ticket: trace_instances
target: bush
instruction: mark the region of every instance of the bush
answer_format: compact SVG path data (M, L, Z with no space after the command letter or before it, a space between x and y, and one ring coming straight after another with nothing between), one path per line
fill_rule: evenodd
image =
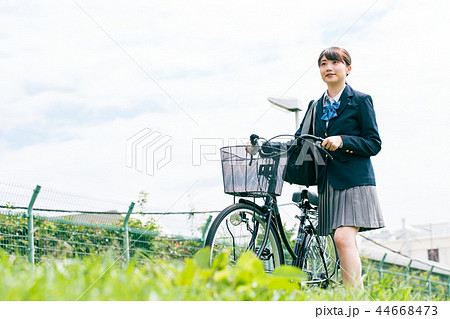
M70 258L104 254L109 251L117 257L123 255L124 249L124 241L123 217L115 224L101 224L92 220L88 222L76 221L66 217L54 218L34 217L34 234L35 256L37 261L50 258ZM131 218L129 222L129 234L130 256L140 256L144 254L149 258L184 258L192 255L203 246L202 241L176 238L166 238L159 235L160 226L151 218L144 223L138 219ZM27 256L28 236L27 218L21 214L10 212L6 215L0 215L0 248L6 250L10 255Z

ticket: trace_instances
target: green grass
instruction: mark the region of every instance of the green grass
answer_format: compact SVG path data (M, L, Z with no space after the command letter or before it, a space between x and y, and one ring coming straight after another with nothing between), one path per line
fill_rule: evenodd
M174 261L150 260L144 264L133 261L126 266L115 262L112 257L104 256L46 262L33 267L22 258L15 259L3 253L0 258L0 300L213 300L364 300L438 300L428 295L424 290L414 289L388 277L379 280L374 276L370 279L365 292L335 288L322 289L315 287L300 288L297 282L304 280L305 276L299 269L289 266L278 267L272 275L266 274L260 261L250 253L243 255L235 267L228 267L228 257L225 253L215 260L212 266L208 265L209 251L203 248L193 258L182 261Z

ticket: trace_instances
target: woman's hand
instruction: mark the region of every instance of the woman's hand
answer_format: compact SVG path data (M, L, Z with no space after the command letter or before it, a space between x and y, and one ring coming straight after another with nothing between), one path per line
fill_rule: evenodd
M341 136L330 136L332 137L327 137L321 144L324 149L331 151L335 151L339 148L342 147L343 142Z

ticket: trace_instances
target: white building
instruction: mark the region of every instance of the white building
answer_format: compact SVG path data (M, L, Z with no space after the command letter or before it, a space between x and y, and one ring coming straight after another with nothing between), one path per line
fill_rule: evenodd
M404 223L403 228L392 233L386 230L382 230L366 233L362 233L358 238L359 251L361 255L370 259L379 260L385 258L386 263L396 264L416 268L427 270L434 266L433 272L441 272L445 274L450 274L450 223L441 223L414 225L407 225ZM411 259L415 260L411 263ZM399 252L400 254L394 253Z

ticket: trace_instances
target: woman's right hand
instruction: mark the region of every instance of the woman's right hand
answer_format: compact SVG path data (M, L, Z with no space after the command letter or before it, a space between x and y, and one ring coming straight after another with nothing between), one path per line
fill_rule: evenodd
M341 136L329 136L331 137L327 137L321 144L324 149L331 151L335 151L339 148L342 148L343 142Z

